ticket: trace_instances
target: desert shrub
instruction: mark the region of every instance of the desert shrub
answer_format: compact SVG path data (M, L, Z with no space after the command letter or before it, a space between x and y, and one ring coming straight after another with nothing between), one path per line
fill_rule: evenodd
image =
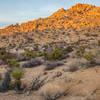
M37 51L37 56L40 57L42 56L42 51L37 50L39 51Z
M97 54L93 54L93 52L89 52L85 54L84 57L87 61L88 61L87 66L86 68L90 68L100 64L99 61L99 56Z
M39 44L34 44L34 47L33 47L35 51L38 51L39 47Z
M36 58L37 57L36 53L35 53L31 51L26 51L25 56L26 54L26 59L28 59L28 60L32 58Z
M27 60L25 54L15 54L14 57L15 55L15 60L16 58L19 62L22 61L26 61Z
M81 42L77 41L72 44L74 45L79 45L80 43Z
M45 51L41 53L41 54L46 61L48 58L48 53Z
M8 63L9 67L19 67L20 65L17 59L11 59L7 61L9 62Z
M37 90L44 85L44 80L40 80L39 77L37 77L33 79L32 84L32 90Z
M69 70L70 72L74 72L78 70L79 68L79 66L75 65L71 66L70 65Z
M69 46L63 50L64 52L65 53L69 53L73 51L73 47L71 46Z
M44 100L55 100L61 97L64 93L64 91L61 87L61 86L55 83L56 84L50 83L49 83L45 85L40 89L40 94Z
M85 52L85 48L81 46L76 50L76 55L79 57L83 57Z
M47 59L52 61L55 60L62 60L64 55L64 52L61 50L56 48L47 58Z
M17 69L12 72L12 76L15 80L19 80L23 77L24 73L21 69Z
M88 53L84 55L84 58L89 61L91 61L94 57L95 56L91 53L93 52L88 52Z
M45 70L52 70L65 64L63 63L65 62L58 61L56 62L48 62L47 61Z
M100 54L98 54L98 56L97 54L95 58L92 59L94 60L96 65L100 65Z
M35 91L40 89L44 84L44 80L46 79L40 79L40 76L36 76L35 79L34 77L31 83L31 86L30 87L25 89L24 92L27 92L27 90L30 94L31 91Z
M11 81L9 84L9 89L14 89L16 85L15 81Z
M41 59L35 58L37 59L32 59L28 61L23 64L22 63L22 68L30 68L38 66L42 64L42 63Z
M5 51L7 50L3 48L1 49L0 50L0 59L6 62L7 62L8 59L11 59L13 55L10 53Z
M15 78L15 83L14 88L18 90L22 89L21 88L21 80L19 80L23 77L24 73L21 69L17 69L13 71L11 75L14 80Z
M87 65L88 61L86 59L82 58L80 59L79 57L78 59L76 58L72 59L69 59L69 60L66 66L68 66L67 70L71 72L74 72L81 69L85 69Z

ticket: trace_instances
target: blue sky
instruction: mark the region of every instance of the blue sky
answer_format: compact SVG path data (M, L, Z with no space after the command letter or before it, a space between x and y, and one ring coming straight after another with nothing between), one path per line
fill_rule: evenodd
M73 5L75 5L77 3L82 3L84 0L0 0L0 28L2 28L9 25L10 24L20 23L29 21L42 17L42 18L46 17L50 15L59 9L62 8L68 9L69 8ZM85 4L86 3L91 4L97 5L95 6L100 6L100 0L85 0Z

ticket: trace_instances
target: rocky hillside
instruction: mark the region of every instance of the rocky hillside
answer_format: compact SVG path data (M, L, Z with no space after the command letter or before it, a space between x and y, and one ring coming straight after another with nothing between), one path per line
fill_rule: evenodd
M96 7L92 5L84 4L76 4L76 5L71 7L70 9L66 10L63 8L62 8L50 16L46 18L42 19L43 18L40 18L36 20L27 22L28 23L22 23L21 25L17 24L15 25L11 25L5 28L0 30L0 34L3 35L7 35L17 33L18 33L34 32L35 30L35 32L39 31L48 30L48 32L56 29L60 29L61 30L73 28L74 29L91 28L96 28L100 27L100 7Z
M97 33L100 33L100 7L96 7L92 5L84 4L76 4L76 5L67 10L63 9L63 8L59 10L53 14L49 17L44 19L41 18L36 20L25 23L20 24L22 25L15 24L17 25L11 25L5 28L0 30L0 35L1 33L0 40L0 47L15 48L33 48L35 44L43 45L48 43L50 44L54 43L61 42L65 43L65 45L71 43L71 44L76 42L80 41L84 44L88 44L87 43L88 40L91 44L92 43L91 41L97 42L100 38L99 39L100 34Z

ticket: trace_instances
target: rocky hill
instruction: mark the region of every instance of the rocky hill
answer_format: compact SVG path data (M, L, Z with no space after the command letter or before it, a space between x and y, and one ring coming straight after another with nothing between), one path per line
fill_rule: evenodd
M95 41L96 40L98 41L100 33L100 7L96 7L92 5L84 4L76 4L76 5L71 7L70 9L66 10L63 8L62 8L50 16L44 19L40 18L36 20L25 23L20 24L22 25L17 24L15 25L11 25L5 28L0 30L0 47L15 48L23 48L27 47L30 48L34 46L34 44L38 44L43 45L49 43L58 42L62 42L66 44L70 43L74 43L79 41L83 42L84 41L87 45L86 40L91 42L89 43L92 43L87 35L91 34L91 40ZM93 35L97 35L97 37L92 38Z
M76 5L71 7L70 9L66 10L63 8L62 8L50 16L46 18L42 19L43 18L40 18L36 20L27 22L28 23L22 23L21 25L17 24L15 25L11 25L5 28L0 30L0 34L3 35L7 35L17 33L34 32L39 31L48 30L48 32L52 30L58 29L62 29L61 30L73 28L74 29L91 28L95 28L100 27L100 7L96 7L92 5L84 4L76 4Z

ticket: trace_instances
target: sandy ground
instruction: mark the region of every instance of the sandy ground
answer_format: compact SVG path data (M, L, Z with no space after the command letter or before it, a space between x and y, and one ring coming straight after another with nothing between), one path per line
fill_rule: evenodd
M100 100L100 66L97 66L93 68L90 68L85 70L81 70L71 73L73 72L65 72L64 69L66 66L63 66L51 71L47 71L45 75L44 73L46 72L44 70L45 66L37 66L39 67L31 68L24 69L25 73L25 75L23 79L23 83L26 79L28 84L32 78L38 75L41 75L41 78L47 77L46 79L46 83L47 81L54 82L64 82L64 83L61 87L61 88L65 88L67 89L68 87L68 94L67 96L63 96L58 100L88 100L89 97L89 100ZM0 93L0 100L43 100L41 99L40 99L39 92L37 91L34 93L33 91L31 95L23 94L18 94L14 91L9 91L5 93ZM58 78L57 73L58 73L60 72L61 74Z

